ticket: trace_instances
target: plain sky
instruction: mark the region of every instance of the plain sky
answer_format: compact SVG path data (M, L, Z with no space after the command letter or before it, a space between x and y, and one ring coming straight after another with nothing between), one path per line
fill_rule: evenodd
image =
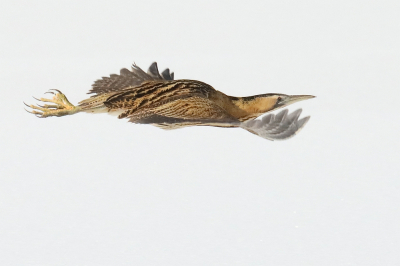
M77 1L2 1L0 8L1 107L0 154L0 266L109 265L271 265L275 266L400 265L400 124L400 1L364 0L306 1ZM151 126L135 125L105 114L96 115L82 114L59 118L39 119L25 112L22 101L35 103L31 96L40 97L50 88L60 89L74 104L86 97L93 81L134 63L145 69L156 60L161 70L168 67L175 72L175 79L199 79L230 95L243 96L275 92L289 94L312 94L318 97L289 107L290 111L303 107L303 116L311 115L311 119L301 133L287 141L271 142L239 129L196 127L167 132Z

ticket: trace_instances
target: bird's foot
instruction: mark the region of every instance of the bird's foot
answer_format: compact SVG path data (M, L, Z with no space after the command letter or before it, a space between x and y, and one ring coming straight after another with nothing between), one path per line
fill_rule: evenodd
M51 116L62 116L74 114L80 110L80 107L75 106L69 102L66 96L58 90L54 89L52 91L46 92L54 95L52 99L40 98L41 99L33 98L39 101L47 103L52 103L54 104L34 105L29 105L25 103L24 104L33 109L30 111L26 110L26 111L35 115L38 117L43 118Z

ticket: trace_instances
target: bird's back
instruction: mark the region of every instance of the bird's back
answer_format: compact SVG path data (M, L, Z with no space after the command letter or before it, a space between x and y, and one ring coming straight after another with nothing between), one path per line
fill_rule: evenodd
M111 110L122 109L128 111L123 117L132 113L139 109L148 107L150 106L155 107L169 102L196 96L197 97L208 98L209 94L216 91L209 85L200 81L190 80L177 80L173 81L147 81L136 87L128 88L112 94L105 100L104 105L108 107Z

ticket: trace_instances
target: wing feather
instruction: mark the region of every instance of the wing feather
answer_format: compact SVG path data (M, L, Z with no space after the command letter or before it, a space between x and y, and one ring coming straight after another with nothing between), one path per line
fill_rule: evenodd
M208 99L200 96L190 96L192 97L182 98L166 102L163 104L139 109L133 113L126 115L130 122L141 124L151 124L160 125L165 129L179 128L180 126L204 125L226 127L238 127L240 123L237 119L233 117L220 107Z
M171 76L169 73L169 69L164 70L162 75L159 74L158 67L156 62L153 62L146 73L139 67L135 64L132 65L132 71L125 68L121 69L119 75L115 74L111 74L109 77L102 77L102 79L96 80L92 86L92 89L87 94L96 94L91 97L94 97L106 93L120 91L127 88L141 85L144 81L150 81L154 80L158 81L173 80L173 72Z
M302 111L302 109L297 110L288 115L288 110L286 109L276 114L270 114L260 119L243 122L241 125L241 127L263 138L270 140L282 140L290 138L297 134L305 125L309 121L310 117L305 117L299 120L298 119Z
M166 69L161 73L162 77L166 80L173 80L173 73L170 74L170 71L168 67L167 69Z

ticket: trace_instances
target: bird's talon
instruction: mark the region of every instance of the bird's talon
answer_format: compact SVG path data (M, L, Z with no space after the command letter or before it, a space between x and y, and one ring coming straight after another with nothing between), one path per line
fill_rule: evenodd
M29 105L25 103L24 104L29 107L33 109L32 111L27 111L37 116L42 118L50 116L61 116L71 114L76 112L77 108L69 102L65 95L60 91L56 89L51 89L57 92L57 93L50 91L46 92L54 95L52 99L40 98L40 99L33 97L36 101L47 103L55 103L53 104L47 104L39 105L41 104L33 105Z
M60 94L62 94L62 92L60 90L56 89L51 89L49 90L53 90ZM54 94L54 93L53 92L53 94Z
M29 113L30 113L34 114L32 112L27 110L27 109L24 108L25 111Z
M24 107L25 111L27 111L29 113L36 115L41 115L44 113L40 112L33 110L32 111L26 110Z

